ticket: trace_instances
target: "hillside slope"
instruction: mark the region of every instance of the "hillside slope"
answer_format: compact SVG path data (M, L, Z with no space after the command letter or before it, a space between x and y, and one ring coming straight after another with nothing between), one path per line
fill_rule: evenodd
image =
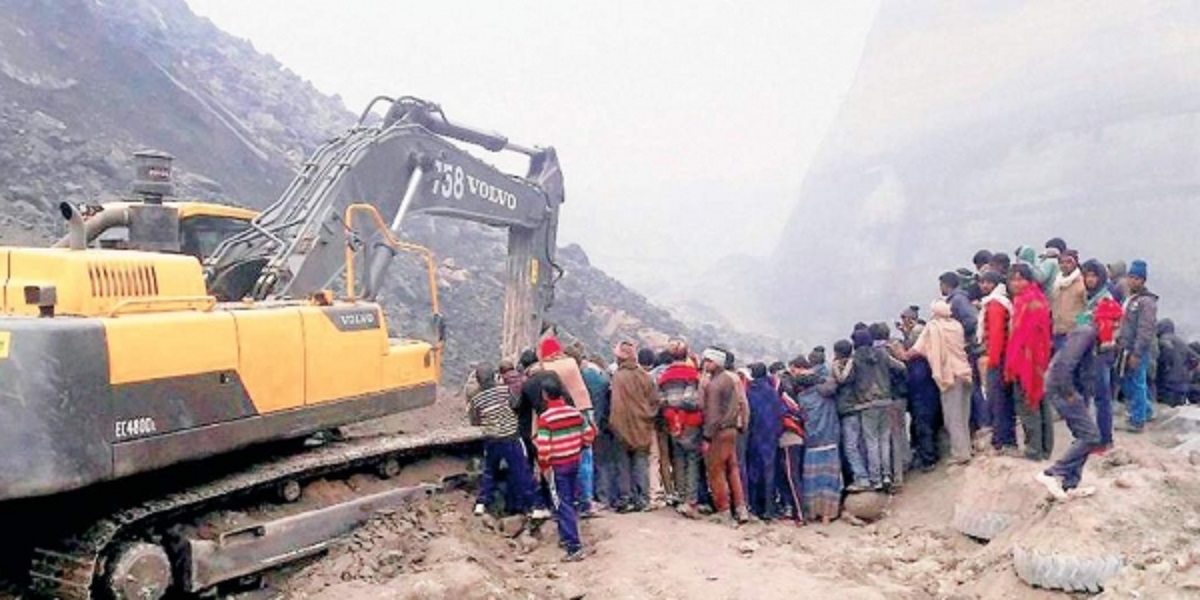
M114 199L128 189L132 173L130 155L137 148L154 147L176 155L179 194L260 208L274 200L292 178L295 166L322 142L354 122L355 117L337 97L328 97L268 56L193 14L183 0L12 0L0 15L0 242L6 244L45 244L64 232L52 208L58 201L99 202ZM409 237L434 249L443 260L439 286L452 337L447 349L447 378L458 378L469 360L498 359L504 243L503 232L461 222L414 218L404 226ZM604 353L619 336L654 344L679 333L700 344L719 339L755 356L785 356L791 349L775 343L712 328L692 329L592 266L581 249L569 248L562 253L566 271L551 318L569 333ZM414 328L412 307L421 304L420 277L400 268L385 300L402 330ZM418 90L380 90L386 94ZM570 164L564 165L569 187Z

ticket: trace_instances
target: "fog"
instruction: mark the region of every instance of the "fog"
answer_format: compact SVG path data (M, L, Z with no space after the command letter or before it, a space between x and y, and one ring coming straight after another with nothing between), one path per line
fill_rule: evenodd
M775 1L747 4L731 2L609 2L596 4L516 2L401 3L379 0L332 3L324 0L186 0L192 10L270 55L326 93L340 95L355 114L375 95L414 95L440 103L450 118L504 133L516 142L556 146L562 160L568 193L559 240L582 244L594 263L626 282L649 293L696 275L717 258L735 253L765 258L775 249L809 163L851 84L878 1L850 0L834 3Z

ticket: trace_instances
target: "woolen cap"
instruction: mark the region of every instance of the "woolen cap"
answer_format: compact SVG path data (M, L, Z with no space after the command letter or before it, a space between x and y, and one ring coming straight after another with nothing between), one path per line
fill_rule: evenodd
M1139 259L1137 260L1133 260L1130 265L1128 275L1131 277L1137 277L1143 280L1147 280L1148 270L1148 264L1144 261Z

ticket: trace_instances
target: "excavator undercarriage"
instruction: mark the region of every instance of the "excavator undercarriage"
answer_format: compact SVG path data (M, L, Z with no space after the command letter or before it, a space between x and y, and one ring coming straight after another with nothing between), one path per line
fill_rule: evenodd
M140 153L134 200L97 207L59 206L71 233L52 248L0 248L0 475L0 516L10 523L45 523L27 534L29 591L58 598L159 598L168 592L201 593L322 550L328 542L382 509L465 482L483 436L476 427L339 438L340 428L436 403L445 330L438 305L435 259L427 249L403 240L403 218L418 213L465 219L509 230L504 336L496 354L514 355L537 339L560 271L554 261L558 212L563 200L562 177L553 148L524 148L501 136L454 124L432 103L409 97L376 99L351 130L317 149L279 200L261 212L173 200L169 154ZM415 323L386 323L387 269L398 253L414 253L424 262L430 297L430 337L414 336ZM450 142L527 154L530 170L523 178L503 173ZM305 487L328 478L356 481L349 496L306 498ZM385 116L370 123L377 102L391 104ZM412 465L439 463L432 475Z

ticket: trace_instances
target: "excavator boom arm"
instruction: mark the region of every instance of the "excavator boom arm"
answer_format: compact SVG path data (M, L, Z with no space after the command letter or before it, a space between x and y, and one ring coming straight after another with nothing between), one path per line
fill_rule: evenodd
M343 219L348 207L357 203L371 204L390 225L391 234L399 236L404 217L419 213L463 219L509 230L508 275L503 350L508 356L531 344L553 299L558 210L564 198L561 172L553 148L532 149L512 144L501 136L450 123L436 105L410 97L394 101L381 126L367 126L362 123L318 149L279 199L255 219L251 228L224 241L205 263L208 290L222 300L306 297L328 287L344 272L347 243L365 249L361 286L365 300L378 295L394 250L383 242L381 232L361 233ZM507 174L478 159L451 143L450 138L494 151L513 150L530 156L530 169L524 178Z

